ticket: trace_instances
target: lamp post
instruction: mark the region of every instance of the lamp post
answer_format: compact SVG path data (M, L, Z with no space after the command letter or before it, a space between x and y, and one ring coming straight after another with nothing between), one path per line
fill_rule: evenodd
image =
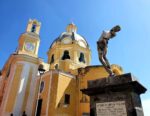
M41 64L40 63L38 70L38 71L40 75L40 80L39 78L40 82L39 83L38 94L36 107L35 116L40 116L40 114L38 114L38 110L37 112L38 108L38 101L40 97L40 90L42 78L43 73L44 75L45 70L43 65Z

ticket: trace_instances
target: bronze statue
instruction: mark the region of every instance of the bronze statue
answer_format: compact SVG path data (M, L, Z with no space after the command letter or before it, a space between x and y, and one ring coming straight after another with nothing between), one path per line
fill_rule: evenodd
M100 61L106 70L109 74L111 76L115 75L114 74L109 63L108 59L106 57L108 44L108 40L116 36L116 32L119 32L121 29L119 25L118 25L114 27L109 31L103 31L103 32L101 36L97 42L97 46L99 58Z

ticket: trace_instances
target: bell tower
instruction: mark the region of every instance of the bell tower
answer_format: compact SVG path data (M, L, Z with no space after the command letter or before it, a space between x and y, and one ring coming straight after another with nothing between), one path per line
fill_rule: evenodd
M36 88L38 88L38 78L36 78L38 73L38 68L41 63L43 63L42 59L38 58L38 52L40 40L39 33L41 25L41 23L36 20L29 20L28 24L27 25L26 32L20 35L18 48L15 53L11 54L11 55L8 60L4 66L3 71L4 69L4 75L5 85L4 92L2 98L3 99L0 108L0 116L9 116L12 114L15 116L20 116L25 112L28 116L32 116L35 111L36 103L37 92Z
M32 20L30 19L27 26L26 32L21 35L19 39L19 45L17 51L18 54L26 54L31 56L36 57L38 56L38 52L40 40L39 35L41 24L41 23L34 19L35 20Z

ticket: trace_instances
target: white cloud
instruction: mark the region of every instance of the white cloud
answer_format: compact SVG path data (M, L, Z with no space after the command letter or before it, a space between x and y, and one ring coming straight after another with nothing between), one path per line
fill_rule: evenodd
M144 112L144 116L150 116L150 99L146 99L148 100L142 100L142 104Z

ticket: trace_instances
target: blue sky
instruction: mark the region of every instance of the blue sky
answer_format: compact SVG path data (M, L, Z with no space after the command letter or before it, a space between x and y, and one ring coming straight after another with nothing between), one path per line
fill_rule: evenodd
M106 1L98 0L42 0L0 0L0 41L1 39L0 48L0 70L11 53L13 53L18 45L18 39L21 33L25 32L26 26L29 19L35 19L39 20L42 24L40 35L41 41L39 52L39 57L43 57L46 63L47 61L47 52L52 41L57 37L64 31L68 23L74 22L78 28L78 33L85 37L89 44L92 52L92 65L100 64L98 58L96 44L96 42L101 34L102 30L106 30L112 27L117 24L121 25L122 29L117 35L114 39L109 42L109 50L107 56L111 64L118 64L123 67L125 73L132 72L144 86L148 89L150 89L150 67L150 51L149 53L150 47L150 0L104 0ZM150 95L149 90L144 94L142 96L142 100L150 100Z

